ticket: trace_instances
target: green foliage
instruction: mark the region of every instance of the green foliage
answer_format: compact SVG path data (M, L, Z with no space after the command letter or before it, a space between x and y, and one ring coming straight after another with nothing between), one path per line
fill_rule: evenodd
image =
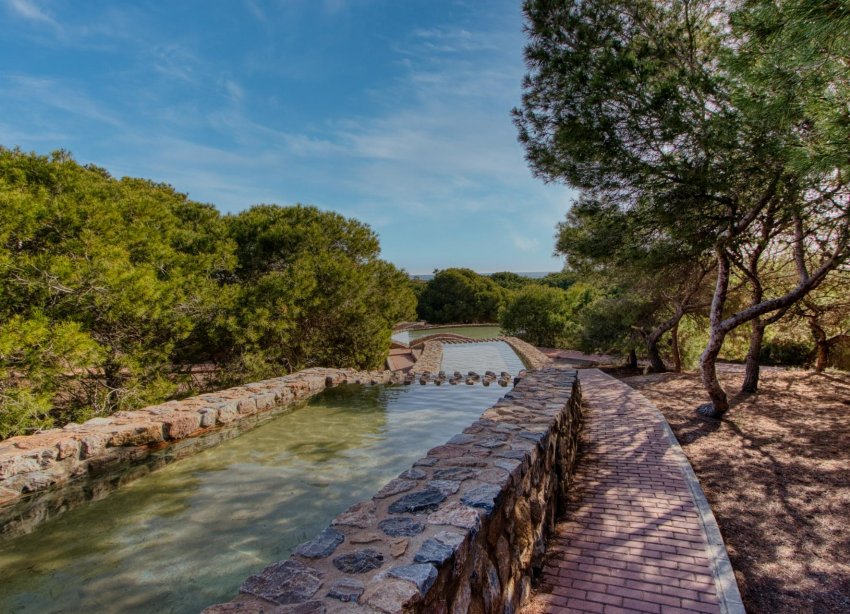
M409 286L412 291L417 303L417 305L427 286L427 282L423 280L409 277L408 282Z
M139 407L193 391L188 375L192 364L207 363L217 367L208 385L231 383L310 365L375 367L383 360L393 323L413 316L415 299L404 274L380 259L377 237L365 224L310 207L259 206L236 216L222 217L213 206L192 202L169 186L140 179L115 179L102 169L77 164L65 151L46 157L0 148L0 397L3 403L0 435L7 436L58 423Z
M530 284L537 282L534 279L520 275L515 272L505 272L498 272L490 274L488 277L500 287L512 291L519 290Z
M399 321L412 319L414 313L415 297L404 274L378 258L379 248L377 238L367 226L334 213L303 206L282 208L264 205L252 208L227 220L237 247L237 276L243 282L236 303L234 318L228 328L237 349L238 367L252 377L266 376L282 363L291 370L320 365L371 368L379 367L386 355L392 326Z
M577 282L577 278L574 273L565 269L564 271L549 273L542 278L536 281L543 285L559 288L563 290L568 290L573 284Z
M433 323L481 323L497 321L507 293L490 279L466 268L451 268L437 271L433 279L428 282L419 299L417 311L420 318Z
M800 366L805 365L808 361L811 354L812 344L809 342L794 338L786 338L779 337L768 340L762 344L759 363L769 365Z
M577 330L575 342L578 349L590 353L603 353L626 354L637 347L640 343L635 328L645 314L645 306L630 297L609 296L601 297L585 306L576 318Z
M659 2L650 0L525 0L524 7L529 41L522 107L513 113L532 171L544 180L564 182L584 192L560 233L558 250L567 256L570 268L585 275L616 276L606 285L620 289L619 301L657 303L649 326L622 303L607 305L641 330L654 363L664 365L653 347L673 319L705 303L688 286L688 263L714 259L716 273L710 331L703 356L705 382L716 416L728 410L728 398L712 372L718 353L737 353L737 330L747 323L770 324L815 287L850 254L850 71L847 64L850 11L845 3L824 3L811 0L752 0L725 4L710 0ZM618 338L616 320L605 326L605 314L595 313L593 337L609 343ZM787 272L765 266L765 260L782 251L794 265ZM660 264L653 284L640 283ZM677 264L677 276L666 275L669 260ZM744 278L743 288L731 284L738 275ZM777 279L791 277L785 288ZM745 293L746 302L732 295Z
M538 346L557 347L564 337L569 320L570 308L565 292L559 289L535 284L530 284L519 290L507 305L503 312L500 323L502 328L507 334L519 336L530 343Z
M679 351L683 370L690 370L696 369L699 365L700 357L706 345L708 338L708 323L705 317L693 315L685 315L679 323L678 332Z

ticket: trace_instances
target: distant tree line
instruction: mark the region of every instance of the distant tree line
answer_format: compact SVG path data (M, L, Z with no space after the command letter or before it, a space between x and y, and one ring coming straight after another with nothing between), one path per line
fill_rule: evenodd
M416 280L411 282L418 298L417 313L418 317L431 323L498 323L507 334L518 335L539 346L556 346L567 342L575 310L586 301L586 288L581 284L573 288L576 277L571 271L550 273L540 278L531 278L511 272L499 272L484 276L466 268L449 268L436 271L433 278L427 282Z
M213 206L192 201L167 185L136 178L115 179L100 167L79 165L64 151L46 157L0 147L0 438L141 406L208 389L278 375L311 366L378 368L385 358L393 324L414 317L416 300L405 273L379 258L379 242L373 230L358 221L312 207L259 205L235 215L221 215Z

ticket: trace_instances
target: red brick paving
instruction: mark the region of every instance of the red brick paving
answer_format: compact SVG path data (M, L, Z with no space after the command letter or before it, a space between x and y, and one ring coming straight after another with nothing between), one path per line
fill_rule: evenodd
M523 614L588 612L608 614L624 612L662 613L693 612L722 612L706 538L694 498L664 430L663 418L640 393L597 370L582 370L580 376L586 421L582 441L582 452L566 511L550 544L540 588Z

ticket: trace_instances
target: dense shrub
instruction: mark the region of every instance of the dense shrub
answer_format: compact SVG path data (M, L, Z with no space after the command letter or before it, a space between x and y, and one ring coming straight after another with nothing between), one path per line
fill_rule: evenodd
M763 342L761 349L759 363L767 365L800 366L805 365L808 361L812 351L812 344L798 339L784 338L774 338Z
M464 268L452 268L437 271L433 279L429 281L419 298L417 311L420 318L433 323L481 323L497 321L506 296L505 290L501 288L489 278Z
M556 347L564 337L569 319L569 305L564 291L552 287L537 285L527 285L517 292L507 305L501 319L501 327L507 334L516 335L537 346Z
M64 151L46 157L0 148L0 406L0 438L49 425L134 408L209 387L292 370L311 365L377 367L385 356L393 323L414 316L415 298L403 273L380 259L377 236L364 224L314 207L261 205L235 216L221 216L213 206L193 202L169 186L139 179L115 179L101 168L79 165ZM192 377L192 365L211 365L203 379Z

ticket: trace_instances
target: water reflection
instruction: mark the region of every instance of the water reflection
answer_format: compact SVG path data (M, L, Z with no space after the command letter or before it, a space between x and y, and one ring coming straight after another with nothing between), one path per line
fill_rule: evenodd
M456 327L448 327L402 331L393 333L392 339L404 343L410 343L411 340L424 336L434 334L447 333L456 334L475 339L488 339L498 337L501 333L500 327L496 326L482 326L478 327L470 326L466 327L462 326Z
M403 470L428 449L460 431L506 391L498 387L413 385L408 387L343 387L325 392L306 405L216 447L170 465L124 487L105 498L74 510L44 524L33 533L0 546L0 612L195 612L212 603L231 598L245 577L288 555L294 546L316 534L337 514L356 501L367 499L387 480Z
M522 361L507 343L499 341L497 342L485 342L462 344L444 344L441 369L450 374L456 371L466 374L470 369L482 374L488 369L498 373L506 371L512 375L518 374L524 367Z

